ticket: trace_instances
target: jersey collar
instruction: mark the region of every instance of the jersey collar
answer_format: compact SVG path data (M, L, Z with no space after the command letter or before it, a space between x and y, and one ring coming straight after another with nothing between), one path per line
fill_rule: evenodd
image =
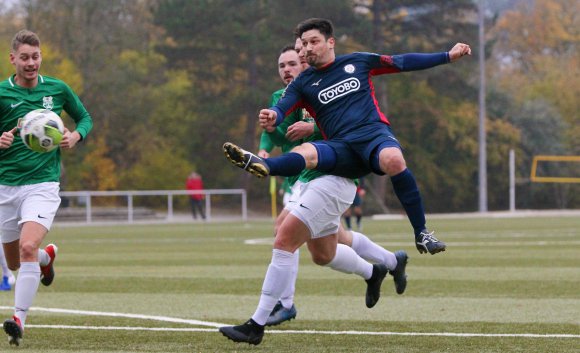
M11 87L15 87L16 86L13 80L14 76L15 78L15 73L14 75L10 76L8 80ZM44 79L42 75L39 74L38 76L39 78L38 82L40 83L44 83Z

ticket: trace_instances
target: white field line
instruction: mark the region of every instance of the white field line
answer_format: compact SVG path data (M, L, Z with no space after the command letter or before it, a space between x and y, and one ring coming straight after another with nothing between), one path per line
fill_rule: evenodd
M179 328L157 327L131 327L109 326L89 326L67 325L27 325L28 328L67 329L94 330L113 330L136 331L156 331L179 332L216 332L215 328L227 325L218 323L195 320L191 320L161 316L155 316L135 314L62 309L34 307L30 309L36 311L40 311L81 315L119 317L131 318L197 325L215 327L213 328ZM580 335L570 334L541 334L525 333L519 334L499 333L495 334L475 333L431 332L387 332L353 331L333 331L311 330L266 330L267 333L276 334L307 334L330 335L356 335L379 336L432 336L455 337L510 337L533 338L571 338L580 339ZM11 310L13 307L0 306L0 310Z
M214 327L218 328L226 324L212 322L175 318L163 316L153 316L149 315L133 314L109 312L90 311L50 308L32 307L30 311L42 311L46 312L70 314L81 315L96 316L119 317L138 319L147 320L151 320L167 322L189 324L194 325ZM0 306L0 309L8 309L12 311L13 307Z
M36 325L26 325L26 329L33 328L56 329L62 329L85 330L108 330L112 331L116 330L125 331L151 331L174 332L217 332L217 328L181 328L159 327L146 327L108 326L89 326L67 325Z
M494 247L517 246L563 246L580 245L580 240L555 241L543 240L541 241L483 241L461 242L446 242L447 246L452 247ZM262 238L248 239L244 241L244 244L251 245L272 245L274 239L271 237L266 238ZM375 243L380 245L397 246L404 246L409 244L409 242L388 242L380 241Z
M358 331L330 331L308 330L266 330L265 333L276 334L306 334L329 335L356 335L379 336L432 336L455 337L500 337L513 338L517 337L524 338L580 338L580 335L566 334L532 334L528 333L520 334L494 334L472 333L432 332L434 333L424 332L380 332ZM155 331L178 332L216 332L216 328L177 328L155 327L130 327L108 326L85 326L63 325L27 325L27 328L67 329L96 330L113 330L136 331Z

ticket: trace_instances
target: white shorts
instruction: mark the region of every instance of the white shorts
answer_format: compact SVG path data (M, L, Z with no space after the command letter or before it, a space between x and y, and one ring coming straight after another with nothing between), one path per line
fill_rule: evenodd
M284 204L284 208L290 210L293 206L291 205L295 203L299 200L301 187L304 183L300 182L301 181L296 181L292 187L291 187L289 196L285 203Z
M284 192L282 202L284 206L287 205L288 202L291 197L292 194L289 192Z
M30 221L39 223L49 231L61 201L59 194L60 187L58 182L45 182L43 183L19 186L12 186L0 185L0 229L1 239L3 243L7 243L12 242L20 238L20 234L23 223Z
M300 219L309 229L313 239L322 237L337 233L341 220L341 216L350 205L356 193L356 187L353 180L331 175L326 175L300 185L298 201L289 203L286 208L290 211L290 213Z

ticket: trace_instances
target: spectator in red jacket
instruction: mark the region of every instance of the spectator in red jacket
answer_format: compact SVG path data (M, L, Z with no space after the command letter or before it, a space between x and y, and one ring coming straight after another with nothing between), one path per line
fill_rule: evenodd
M191 192L190 195L190 199L192 214L194 219L197 219L197 211L201 216L201 218L205 220L206 218L203 207L203 201L205 197L204 193L196 192ZM203 182L201 177L197 172L192 172L187 179L186 185L186 189L192 191L203 191Z

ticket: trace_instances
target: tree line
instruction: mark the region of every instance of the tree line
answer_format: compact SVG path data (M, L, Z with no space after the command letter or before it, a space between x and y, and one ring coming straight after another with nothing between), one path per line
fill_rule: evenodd
M0 12L0 51L8 53L12 34L24 27L40 34L44 59L41 73L63 79L77 91L95 121L95 129L82 149L64 155L66 190L183 189L186 176L194 169L202 174L207 188L248 188L251 205L263 203L268 197L268 185L231 166L223 156L220 145L229 140L256 150L258 142L257 112L268 104L270 94L282 86L276 70L278 50L293 41L292 30L298 22L309 17L326 17L336 24L337 54L358 51L392 54L449 50L455 42L467 42L477 51L477 4L470 0L373 0L300 0L291 2L275 0L103 0L19 0ZM532 157L539 154L580 155L580 125L578 115L579 80L570 78L578 75L578 2L573 0L503 1L486 3L487 136L488 197L490 210L508 209L508 150L517 151L517 208L580 208L579 184L531 184L529 177ZM478 202L478 66L476 54L471 59L425 71L375 77L376 96L404 149L408 164L417 177L428 212L476 211ZM400 206L385 177L372 176L367 183L380 203L395 210ZM579 168L573 164L541 165L539 172L559 176L580 176ZM0 74L5 78L14 71L7 59L0 62Z

